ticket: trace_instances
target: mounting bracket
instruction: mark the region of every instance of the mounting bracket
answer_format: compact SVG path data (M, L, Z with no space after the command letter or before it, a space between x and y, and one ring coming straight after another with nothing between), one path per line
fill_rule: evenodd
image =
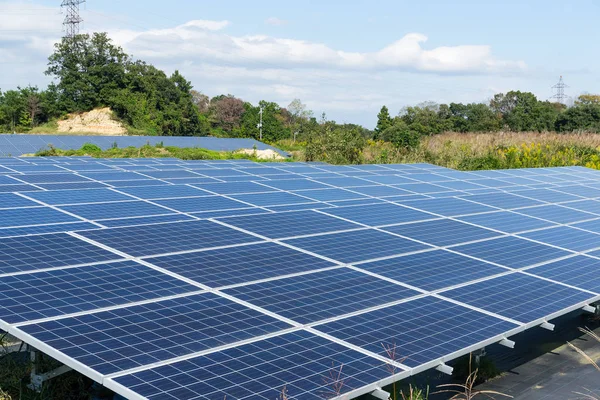
M30 377L30 384L27 386L31 389L40 392L42 388L44 382L61 375L72 370L71 368L65 365L59 367L51 371L43 373L38 373L40 357L40 353L36 350L30 347L30 359L32 363L32 367Z

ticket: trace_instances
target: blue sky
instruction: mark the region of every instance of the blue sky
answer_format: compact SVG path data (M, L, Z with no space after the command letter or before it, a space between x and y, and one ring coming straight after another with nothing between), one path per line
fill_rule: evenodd
M447 102L486 102L494 93L513 89L533 92L544 100L552 95L551 87L562 74L570 87L566 92L574 97L584 92L600 93L597 63L600 58L594 50L598 38L596 21L600 10L600 1L582 0L576 2L540 1L438 1L364 0L287 2L277 1L182 1L130 0L121 2L88 0L82 10L85 31L107 31L125 50L170 72L178 69L201 91L211 96L229 92L253 103L265 98L285 106L298 97L318 116L325 111L330 119L373 127L380 107L385 103L395 115L404 106L426 101ZM27 1L0 1L0 26L0 88L9 89L29 83L44 86L49 78L43 76L44 64L54 42L61 36L60 0L31 0Z

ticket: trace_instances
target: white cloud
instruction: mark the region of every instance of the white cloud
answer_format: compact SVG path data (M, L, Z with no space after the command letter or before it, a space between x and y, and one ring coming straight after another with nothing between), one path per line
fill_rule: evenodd
M263 99L275 101L285 107L294 97L299 97L318 114L323 111L339 112L339 121L364 122L384 104L393 108L403 104L442 97L440 93L468 97L473 101L483 100L481 91L465 87L476 86L476 79L502 80L504 75L521 76L528 70L523 61L498 59L487 45L469 45L426 47L427 35L410 33L382 48L361 52L338 48L319 42L262 35L235 35L228 33L229 21L193 20L178 26L163 29L119 28L114 24L115 19L99 13L83 11L86 28L91 31L108 31L110 37L136 58L143 59L169 72L178 69L199 89L212 96L222 93L231 93L253 102ZM49 79L43 75L52 46L61 37L62 19L59 8L46 7L29 2L0 3L0 15L8 15L0 25L0 83L4 88L30 83L42 85ZM284 21L274 17L265 22L281 25ZM456 92L462 78L466 85ZM446 88L439 89L440 82L446 83ZM447 74L452 76L449 89ZM491 83L481 82L486 88Z
M288 24L290 22L276 17L270 17L265 20L265 23L269 25L276 26L284 26Z

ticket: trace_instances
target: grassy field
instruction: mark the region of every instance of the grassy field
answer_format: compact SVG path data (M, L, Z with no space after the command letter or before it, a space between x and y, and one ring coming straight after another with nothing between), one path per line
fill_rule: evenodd
M412 149L397 149L391 143L369 140L361 153L360 162L365 163L410 163L425 162L460 170L502 169L532 167L571 166L576 165L600 169L600 134L516 133L473 133L469 134L455 133L446 133L422 138L418 146ZM293 154L295 159L299 161L305 160L304 143L278 142L273 144ZM332 162L325 153L320 161Z

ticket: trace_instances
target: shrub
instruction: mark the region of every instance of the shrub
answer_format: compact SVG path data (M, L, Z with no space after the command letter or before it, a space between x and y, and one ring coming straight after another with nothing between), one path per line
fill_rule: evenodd
M102 149L98 146L94 144L90 143L85 143L81 148L80 150L87 154L100 153L102 152Z

